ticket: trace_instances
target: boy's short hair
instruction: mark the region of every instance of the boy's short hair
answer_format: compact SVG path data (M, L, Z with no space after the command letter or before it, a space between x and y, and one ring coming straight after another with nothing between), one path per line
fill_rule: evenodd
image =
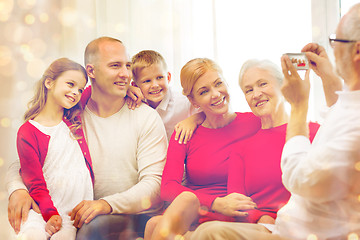
M151 50L143 50L138 53L132 57L132 69L133 79L136 81L138 77L141 70L154 64L162 64L163 67L166 72L167 68L167 65L164 58L163 58L161 54L155 51Z

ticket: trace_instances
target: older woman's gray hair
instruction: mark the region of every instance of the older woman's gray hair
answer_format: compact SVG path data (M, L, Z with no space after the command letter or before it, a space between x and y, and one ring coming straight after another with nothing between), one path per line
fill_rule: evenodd
M262 69L267 71L275 77L278 81L281 86L284 76L279 66L269 60L261 60L255 59L251 59L249 60L248 60L242 65L239 76L239 85L241 88L241 83L243 79L244 75L249 69L254 68Z

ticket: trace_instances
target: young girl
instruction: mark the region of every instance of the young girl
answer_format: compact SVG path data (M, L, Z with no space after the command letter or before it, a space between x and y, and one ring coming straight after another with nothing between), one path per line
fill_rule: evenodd
M29 103L29 108L24 116L25 122L18 130L17 139L17 148L21 166L21 176L29 191L30 195L39 206L41 215L31 209L27 221L22 225L18 236L22 239L53 239L75 239L77 229L73 226L68 214L81 200L93 200L93 175L91 159L81 126L80 114L81 110L79 103L82 92L87 82L87 75L85 70L81 65L66 58L60 58L53 62L46 71L38 83L35 96Z

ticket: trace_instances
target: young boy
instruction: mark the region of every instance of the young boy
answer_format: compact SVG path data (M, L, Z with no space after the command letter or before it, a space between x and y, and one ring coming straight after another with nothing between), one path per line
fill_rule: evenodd
M191 104L187 97L178 92L170 90L169 83L171 79L171 75L167 69L167 65L163 57L158 52L150 50L145 50L136 54L132 59L132 69L134 84L141 89L141 91L148 104L158 112L164 123L168 139L169 140L175 129L176 131L175 141L179 138L180 143L183 138L184 140L184 145L191 137L193 132L203 121L205 117L203 113L195 109Z

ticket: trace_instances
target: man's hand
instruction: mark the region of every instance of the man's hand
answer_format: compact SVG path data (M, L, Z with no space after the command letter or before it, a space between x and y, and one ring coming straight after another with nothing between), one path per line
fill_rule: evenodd
M332 65L324 48L316 43L308 43L302 50L302 52L305 52L308 59L310 68L321 78L326 99L327 106L331 106L338 100L338 95L334 92L342 90L343 85L342 81L336 73L335 73Z
M281 90L286 100L290 103L291 107L291 112L289 122L287 127L286 136L286 141L297 135L302 135L308 137L309 131L307 123L307 116L309 96L310 89L309 70L306 71L305 76L305 80L302 80L287 55L283 55L281 59L281 63L282 69L284 76L284 81Z
M62 218L58 215L53 215L47 222L45 228L46 231L50 236L57 232L61 229L62 223Z
M284 81L281 90L285 98L290 104L293 107L302 107L307 106L309 98L310 86L309 74L309 70L307 70L305 76L305 80L303 81L297 72L296 68L293 65L291 61L287 55L283 55L281 59L281 63L282 69L284 76Z
M224 197L219 197L215 199L212 205L212 210L213 210L227 216L236 217L244 217L248 215L247 210L252 210L256 208L256 205L251 198L239 193L232 193Z
M81 227L84 223L86 224L93 220L96 216L101 215L107 214L111 213L112 209L110 205L104 200L100 199L102 200L95 200L91 201L85 200L79 203L72 211L72 212L68 214L71 216L71 220L74 220L74 226L78 228L82 228Z
M19 233L21 223L27 220L28 214L30 209L32 208L35 212L40 213L40 210L38 206L35 202L31 197L27 191L23 189L20 189L15 191L11 194L9 198L8 211L8 219L11 225L16 233Z
M301 51L305 53L309 61L309 65L311 69L313 69L316 74L321 77L328 74L333 74L333 67L324 48L318 44L314 43L310 43L305 46L304 47Z

